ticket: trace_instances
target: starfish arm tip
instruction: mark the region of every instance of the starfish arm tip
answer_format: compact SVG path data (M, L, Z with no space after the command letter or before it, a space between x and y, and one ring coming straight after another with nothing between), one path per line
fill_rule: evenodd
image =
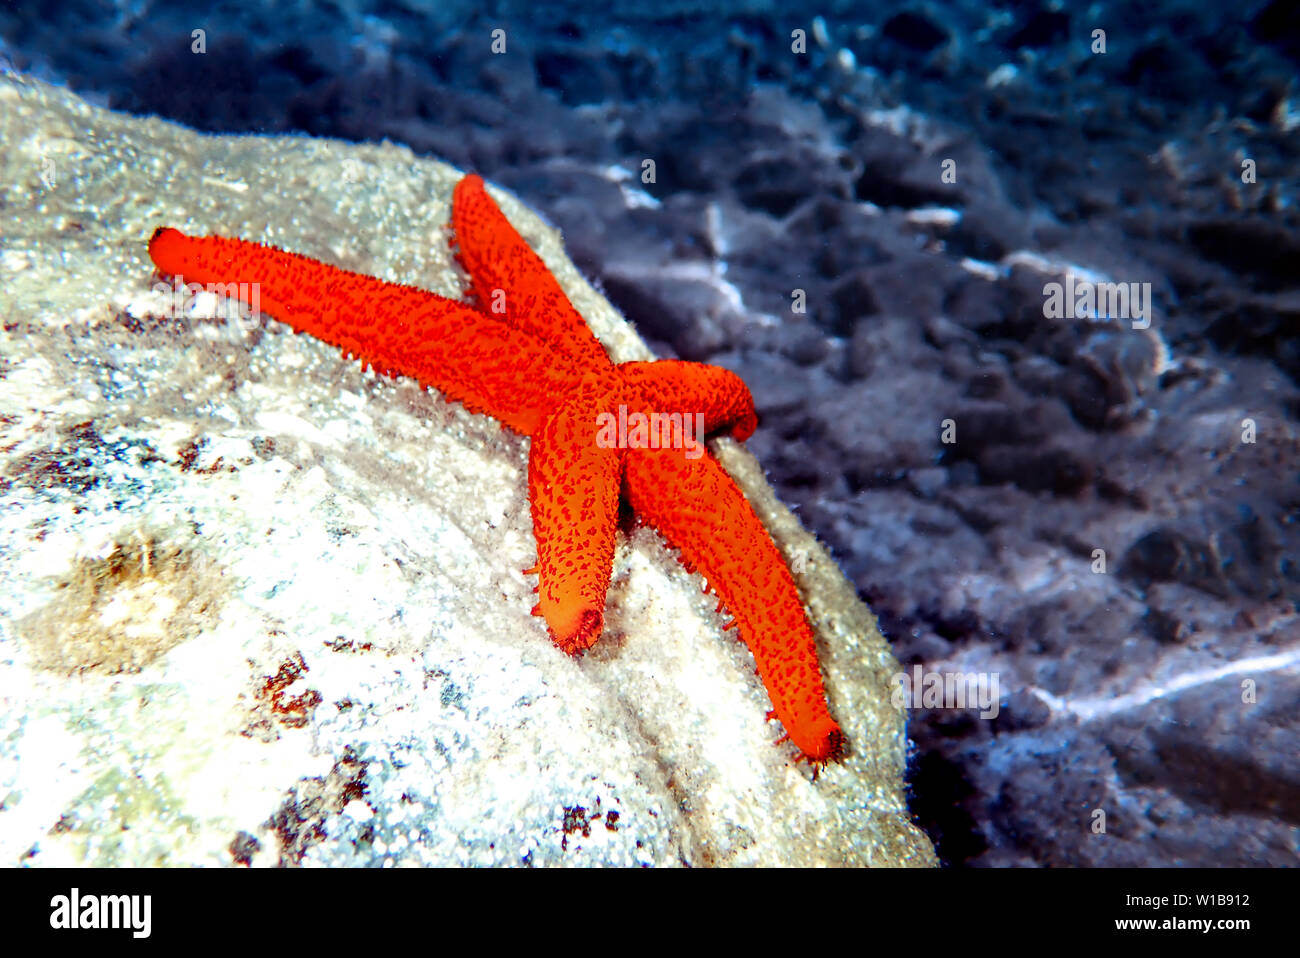
M563 625L557 630L554 626L548 630L555 645L567 654L574 656L579 656L592 647L603 632L603 613L590 607L579 613L572 625Z

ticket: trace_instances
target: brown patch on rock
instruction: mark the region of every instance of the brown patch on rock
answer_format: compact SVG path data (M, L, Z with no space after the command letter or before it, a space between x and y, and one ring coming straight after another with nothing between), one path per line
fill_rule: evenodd
M176 646L196 636L215 623L219 601L226 587L219 570L206 558L180 544L162 540L142 531L118 541L106 558L79 559L55 587L56 598L17 624L17 631L40 668L64 674L138 672Z
M315 709L323 700L321 694L313 689L307 689L294 697L285 691L309 671L301 655L296 653L280 665L275 675L259 677L253 694L254 702L249 721L241 731L242 735L265 742L276 741L279 737L279 727L300 728L307 726Z
M365 765L351 749L347 749L327 776L301 779L288 794L285 801L262 827L273 833L279 845L279 866L299 866L308 848L326 839L324 821L331 815L337 815L351 800L363 798L366 793Z

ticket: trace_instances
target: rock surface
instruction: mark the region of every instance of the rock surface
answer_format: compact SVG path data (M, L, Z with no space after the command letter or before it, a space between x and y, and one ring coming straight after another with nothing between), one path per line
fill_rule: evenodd
M241 864L934 864L932 847L909 820L902 787L906 745L901 711L889 704L889 679L898 667L868 612L825 552L774 498L752 456L725 441L716 445L795 567L816 628L833 711L848 733L852 756L814 781L763 718L769 703L746 648L727 635L699 583L647 529L619 541L604 639L583 660L568 659L549 644L520 570L534 561L525 485L527 441L409 382L366 375L334 349L277 324L244 324L212 296L177 308L152 275L144 244L158 224L265 241L367 273L457 296L465 281L449 258L445 226L455 169L396 148L297 138L204 137L165 122L114 115L31 79L0 79L0 237L0 576L0 861L10 865ZM648 355L643 343L565 259L558 234L506 194L502 207L544 258L617 360Z

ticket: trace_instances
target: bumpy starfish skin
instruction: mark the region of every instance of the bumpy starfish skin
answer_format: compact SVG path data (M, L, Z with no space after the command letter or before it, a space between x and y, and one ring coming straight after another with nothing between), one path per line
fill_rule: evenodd
M690 446L695 446L691 417L699 413L706 436L726 433L743 442L758 425L750 393L737 375L719 367L673 360L614 364L545 266L487 195L480 177L462 178L454 192L452 221L459 260L471 277L470 305L348 271L268 246L220 237L188 237L174 229L158 229L148 247L159 272L203 284L258 284L263 309L277 319L338 347L384 374L407 375L531 438L528 487L538 559L537 615L544 617L554 644L571 655L585 651L601 636L621 496L680 553L684 564L703 573L751 650L786 735L815 766L842 757L845 737L829 714L812 632L792 578L770 537L738 487L705 448L655 448L602 441L601 416L683 414Z
M554 403L553 397L566 391L579 373L551 343L498 322L485 321L484 315L467 305L420 290L332 267L304 256L245 241L215 237L189 237L172 228L156 230L149 244L149 253L160 272L200 284L259 284L262 308L271 316L360 358L380 373L410 376L477 412L488 414L525 435L532 435Z
M461 178L453 193L452 231L458 245L457 258L471 278L471 295L481 309L497 316L497 305L504 301L506 317L514 327L557 343L571 360L587 368L609 368L611 364L604 349L579 313L575 310L539 256L526 243L487 194L481 176L471 175Z
M626 450L600 447L595 440L594 422L617 387L601 379L580 384L575 393L547 421L532 441L529 460L529 492L534 532L538 550L539 601L533 613L544 616L556 645L574 655L588 649L601 634L607 588L611 575L618 515L619 484Z

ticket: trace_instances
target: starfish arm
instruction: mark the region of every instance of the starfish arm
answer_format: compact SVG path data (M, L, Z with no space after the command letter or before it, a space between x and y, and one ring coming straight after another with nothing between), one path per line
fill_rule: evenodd
M219 284L229 293L246 301L277 319L360 358L383 374L409 375L474 411L491 415L515 430L531 436L577 374L545 341L523 334L461 303L421 290L336 268L307 257L247 241L210 236L189 237L174 229L159 229L149 243L149 253L160 272L201 284Z
M542 260L521 237L487 193L482 178L471 173L460 180L454 190L452 220L458 250L456 256L471 278L473 295L479 308L491 315L500 315L537 337L551 342L575 364L610 366L608 356L579 313L573 307Z
M631 389L643 397L651 408L661 411L704 414L704 431L707 436L726 430L738 441L744 441L752 435L757 425L757 418L749 389L738 375L722 367L680 360L659 360L651 362L627 362L616 367Z
M598 444L596 418L599 407L593 400L591 390L583 389L554 413L531 440L528 481L534 534L537 546L538 605L533 611L545 618L554 644L569 654L579 654L594 644L602 632L607 588L611 577L618 512L623 451Z
M626 455L624 489L638 516L658 530L690 566L701 572L734 617L743 638L751 650L776 713L794 744L817 765L837 759L843 754L844 734L829 714L813 634L793 580L780 553L740 489L710 454L691 461L676 450L632 450Z

